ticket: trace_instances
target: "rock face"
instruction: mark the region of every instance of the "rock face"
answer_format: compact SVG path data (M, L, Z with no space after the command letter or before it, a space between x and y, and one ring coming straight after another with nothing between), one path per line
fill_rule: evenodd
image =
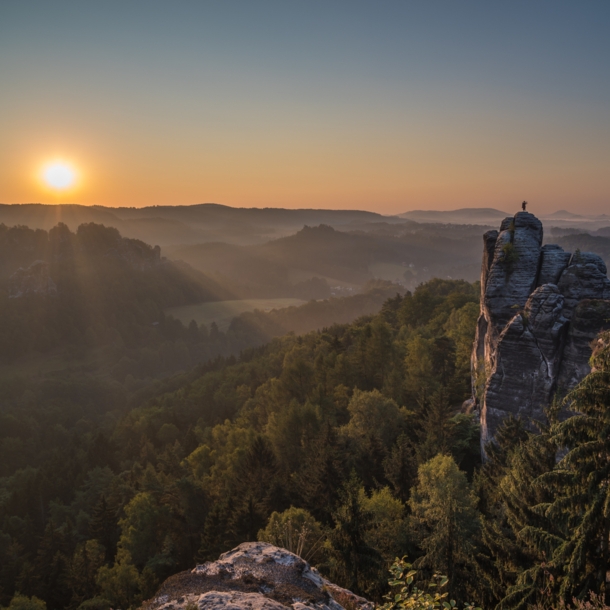
M545 421L544 410L557 394L562 395L577 384L589 371L590 345L600 331L610 327L610 285L605 264L599 256L591 253L569 253L555 245L542 245L543 231L541 222L530 213L520 212L503 220L500 230L485 233L481 281L481 309L472 356L473 395L480 412L483 446L493 438L503 419L510 415L522 418L534 430L532 420Z
M53 280L49 274L49 264L41 259L32 263L27 269L21 268L17 269L9 279L9 298L19 298L31 295L36 295L55 296L57 293L57 288Z
M362 598L329 582L305 561L287 550L262 542L247 542L222 555L217 561L196 566L193 570L176 574L165 581L154 597L143 605L143 610L183 610L188 609L210 610L224 608L239 610L282 610L288 607L297 610L312 608L323 610L344 610L344 605L360 610L373 610L373 604Z

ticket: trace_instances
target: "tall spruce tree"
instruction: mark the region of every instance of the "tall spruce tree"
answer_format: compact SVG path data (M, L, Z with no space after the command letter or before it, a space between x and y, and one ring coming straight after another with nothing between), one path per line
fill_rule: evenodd
M478 508L481 513L481 533L483 545L476 557L478 573L481 577L481 588L478 601L486 607L493 607L506 593L507 586L514 583L515 577L514 570L501 569L502 563L500 557L513 555L519 548L515 540L515 535L506 520L506 508L501 492L500 483L509 470L509 461L513 451L518 450L521 444L528 439L528 435L520 419L511 416L502 423L496 434L494 442L488 443L485 448L487 459L475 474L472 486L478 498Z
M371 547L366 541L366 531L371 525L373 514L366 509L362 500L361 483L355 472L353 472L340 491L341 504L334 513L335 527L330 536L335 561L331 561L331 573L343 584L352 590L362 594L370 593L377 580L382 557L378 550Z
M547 430L542 429L540 435L527 432L519 420L508 419L500 430L494 443L486 447L488 460L474 480L479 499L479 509L482 513L481 530L483 546L477 557L479 580L479 602L486 607L492 607L499 602L498 609L524 609L539 601L541 592L545 586L546 571L544 551L524 535L526 528L534 527L551 532L554 525L532 508L553 498L547 490L537 487L534 483L540 475L554 468L556 451Z
M552 433L555 443L566 452L553 471L540 476L536 485L554 494L554 501L536 507L549 521L563 524L563 535L559 536L547 531L531 527L525 532L548 552L549 564L557 574L552 592L560 599L569 599L574 596L583 598L591 591L602 595L606 603L610 602L610 589L607 584L607 575L610 569L609 537L610 533L610 331L600 335L591 361L592 371L564 400L576 415L553 426Z
M309 510L314 517L325 525L333 524L332 512L338 503L341 485L345 477L338 442L336 429L327 422L321 429L317 437L307 449L304 465L294 477L293 482L295 502Z

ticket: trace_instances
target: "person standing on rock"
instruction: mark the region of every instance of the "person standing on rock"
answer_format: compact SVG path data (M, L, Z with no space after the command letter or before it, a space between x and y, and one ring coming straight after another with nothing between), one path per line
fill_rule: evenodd
M523 201L522 204L522 210L525 211L526 211L527 201Z

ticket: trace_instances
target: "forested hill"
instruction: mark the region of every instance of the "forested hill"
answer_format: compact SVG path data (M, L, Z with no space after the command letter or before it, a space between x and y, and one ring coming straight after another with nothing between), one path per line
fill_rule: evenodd
M242 246L219 243L205 243L169 249L169 256L181 259L210 276L220 278L236 292L241 292L248 297L284 295L296 287L290 285L308 278L322 279L332 286L342 283L358 286L376 277L392 279L411 289L432 277L476 279L480 272L480 237L482 229L478 226L419 225L415 223L360 223L337 230L327 225L305 226L295 234L258 245Z
M327 326L336 321L350 322L361 315L375 313L398 286L378 281L361 294L309 303L279 311L249 313L234 319L227 329L220 330L215 322L199 324L187 318L183 323L164 313L165 307L230 297L224 290L186 265L162 259L159 250L136 240L122 238L115 229L89 223L73 233L62 224L47 232L24 227L0 228L0 259L4 264L0 277L0 412L14 412L45 427L61 426L68 434L78 434L80 423L86 428L119 418L144 395L151 395L159 387L172 387L171 377L220 357L238 356L242 350L260 345L288 332L306 332ZM22 443L16 439L4 442L0 470L0 477L30 463ZM0 436L4 433L13 438L10 425L5 432L0 425Z
M384 220L398 220L368 211L264 208L236 208L209 203L200 205L153 206L141 208L117 208L71 204L52 205L32 204L0 204L0 222L9 225L25 225L33 228L49 230L60 221L74 231L81 224L94 222L117 228L124 235L163 245L200 243L219 240L239 244L261 243L272 238L293 233L307 224L327 223L337 227L353 222L372 222Z
M164 308L175 305L231 298L229 293L212 280L183 264L172 263L160 257L160 251L140 241L122 238L116 229L94 224L82 224L74 234L66 225L60 224L48 231L0 225L0 361L9 361L33 351L44 352L62 345L89 346L121 342L131 346L146 345L154 324L158 324Z
M76 408L73 402L53 401L42 411L34 396L13 409L5 405L0 414L0 581L0 604L7 605L16 592L44 600L49 609L131 607L152 594L162 579L203 559L212 558L241 541L255 539L275 511L308 522L318 539L313 561L339 581L378 599L385 587L387 565L397 555L419 548L416 534L408 528L404 506L417 479L417 467L439 453L447 454L471 474L479 455L478 427L472 416L459 410L469 391L469 356L478 309L478 287L464 282L435 280L410 295L388 299L379 314L303 336L285 336L244 354L238 362L218 360L175 382L172 390L140 405L117 421L107 417L100 421L85 413L74 428L66 427ZM361 528L352 535L353 507L362 513Z
M557 418L558 404L549 413L550 424L533 434L524 421L508 418L486 450L489 461L480 465L478 420L462 401L470 394L470 353L479 309L477 284L436 279L405 295L388 298L378 314L302 336L288 335L243 353L239 360L219 358L133 398L129 407L100 417L81 406L99 387L107 402L120 401L109 387L85 383L64 394L55 386L38 393L17 384L3 386L0 405L0 604L14 610L102 610L139 608L165 578L248 540L264 540L299 553L337 583L379 602L387 591L387 571L395 557L408 556L415 566L402 594L413 602L412 586L423 587L435 573L449 576L442 594L497 610L556 609L577 595L575 609L607 608L606 575L610 569L608 548L610 436L610 333L596 341L590 374L565 399L577 418ZM585 601L592 593L602 595L593 606Z
M597 235L592 235L588 233L574 233L562 236L552 238L553 242L561 246L565 249L572 252L577 250L585 252L593 252L601 256L606 265L610 265L610 237L602 234L600 229Z

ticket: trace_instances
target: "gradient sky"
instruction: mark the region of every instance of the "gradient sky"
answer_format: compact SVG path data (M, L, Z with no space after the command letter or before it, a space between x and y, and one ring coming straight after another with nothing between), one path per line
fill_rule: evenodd
M610 1L448 1L220 0L216 2L135 0L0 0L0 202L66 202L134 206L214 202L243 207L359 208L394 214L408 210L490 206L511 211L525 197L532 211L549 212L562 208L581 213L610 213ZM56 157L71 161L79 171L78 187L59 196L44 188L38 178L43 163Z

